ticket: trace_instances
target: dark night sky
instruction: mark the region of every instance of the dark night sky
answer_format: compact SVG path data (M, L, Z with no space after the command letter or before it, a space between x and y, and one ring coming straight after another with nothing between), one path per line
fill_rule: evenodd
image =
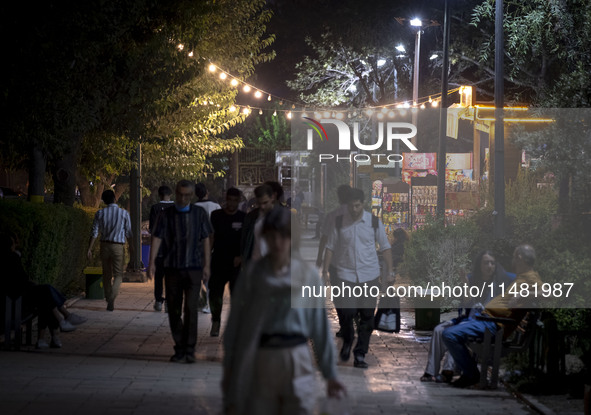
M418 16L424 19L442 20L442 0L429 1L423 0L414 1L370 0L366 1L352 0L347 1L321 0L268 0L269 7L274 11L274 16L268 26L268 33L276 34L276 40L271 48L277 52L277 57L271 62L258 65L254 76L247 81L264 90L282 98L297 100L297 95L287 87L286 80L294 78L294 65L312 52L305 42L305 37L319 38L326 24L332 24L337 15L341 22L340 27L354 26L357 20L355 13L361 8L364 13L385 27L399 25L394 22L394 17L410 17ZM441 43L441 28L430 28L423 33L421 58L428 59L429 50L436 47L435 42ZM411 44L414 40L414 34L407 29L401 40ZM352 11L345 4L353 4ZM376 33L376 38L381 37Z

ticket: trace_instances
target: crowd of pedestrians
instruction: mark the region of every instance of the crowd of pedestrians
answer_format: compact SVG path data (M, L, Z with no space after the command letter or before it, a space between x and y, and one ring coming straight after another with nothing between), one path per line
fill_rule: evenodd
M382 290L393 284L397 267L404 259L404 246L410 235L403 229L397 229L391 246L382 221L364 209L365 196L362 190L343 185L337 187L338 207L325 215L320 228L320 238L315 269L304 262L299 253L299 221L292 211L296 205L300 208L305 196L298 188L290 207L283 202L283 189L278 182L267 182L254 189L255 207L235 188L229 188L221 205L209 199L209 192L204 184L181 179L173 190L165 185L158 189L159 202L151 207L149 221L151 244L147 276L154 281L154 311L167 311L174 348L170 361L178 363L194 363L196 358L198 311L211 312L211 337L221 336L224 288L229 285L231 308L224 334L223 382L224 412L230 414L312 413L314 403L308 398L314 391L315 365L326 380L328 396L336 399L348 394L338 377L336 360L348 361L353 353L353 367L364 369L369 366L366 360L374 325L377 298L373 296L337 297L334 302L339 322L340 349L336 346L328 322L323 298L316 298L304 307L294 306L293 287L331 285L353 293L358 288ZM502 326L477 316L508 317L520 322L529 304L527 298L510 298L494 290L483 290L481 297L465 302L454 319L439 324L433 332L422 382L448 382L457 387L467 387L479 382L480 375L467 345L473 338L483 338L486 329L493 333ZM26 303L39 311L39 348L62 346L57 331L68 332L86 320L65 309L65 297L52 286L31 284L22 268L16 236L1 234L0 239L3 260L13 277L2 279L2 294L25 297ZM95 214L87 256L92 259L94 243L100 239L100 257L103 268L103 288L108 311L113 311L123 274L126 242L132 237L129 214L115 203L115 192L108 190L101 195L106 206ZM489 284L493 287L541 283L539 275L534 271L535 251L530 245L519 245L514 252L512 266L515 274L506 271L490 250L481 251L473 260L472 272L465 278L469 287ZM50 344L44 339L47 327L51 335ZM508 334L512 327L503 327Z

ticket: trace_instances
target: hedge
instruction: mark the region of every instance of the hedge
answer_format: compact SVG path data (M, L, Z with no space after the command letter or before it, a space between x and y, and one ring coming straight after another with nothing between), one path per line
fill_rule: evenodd
M46 283L51 284L68 295L77 294L84 290L82 271L87 264L86 255L92 223L95 210L61 205L32 203L19 200L0 200L0 232L14 232L19 238L23 264L31 280L41 284Z

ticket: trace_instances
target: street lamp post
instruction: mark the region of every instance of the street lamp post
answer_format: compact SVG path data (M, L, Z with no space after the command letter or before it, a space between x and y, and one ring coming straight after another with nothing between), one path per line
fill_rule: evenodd
M415 40L415 53L414 64L413 87L413 106L416 106L418 102L419 76L420 45L422 26L422 22L419 18L415 18L410 21L410 25L417 28ZM415 115L413 115L413 124L415 124ZM416 112L412 113L416 114Z
M437 216L444 224L445 218L445 181L446 159L447 114L448 65L449 63L449 41L450 23L448 5L448 0L445 0L444 5L443 51L442 74L441 99L439 129L439 146L437 170L438 171L437 188Z

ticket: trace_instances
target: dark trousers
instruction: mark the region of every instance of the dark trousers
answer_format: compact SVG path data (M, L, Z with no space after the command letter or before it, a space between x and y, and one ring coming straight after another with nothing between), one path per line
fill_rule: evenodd
M28 290L30 298L25 300L27 303L31 303L32 308L36 308L38 312L38 329L45 329L48 327L51 329L57 329L59 326L59 322L53 314L53 309L63 306L66 300L66 297L54 287L48 284L43 284L39 285L31 285Z
M331 265L330 264L328 269L329 271L330 284L332 285L336 285L340 284L340 279L338 278L337 269L335 266ZM335 304L335 308L339 324L340 329L342 329L343 323L342 324L341 312L341 308L336 305L338 304Z
M369 344L371 335L374 328L374 316L377 298L360 297L362 298L354 298L340 299L339 304L343 306L340 309L340 314L341 328L344 342L348 343L352 343L355 335L353 322L355 318L358 317L357 332L358 339L353 352L354 356L360 356L364 357L368 352ZM351 287L351 291L357 286L362 287L367 283L368 288L374 286L379 286L379 279L377 279L363 283L356 283L340 280L339 284L341 287L343 283L347 286Z
M223 296L226 283L230 283L230 293L232 293L238 276L240 271L240 267L227 269L221 269L215 270L212 266L212 274L209 283L209 299L212 316L212 322L221 322L221 314L223 306Z
M183 269L165 268L165 282L168 310L169 322L172 336L175 343L175 352L180 353L194 353L197 340L198 308L199 288L200 290L202 275L202 270L192 269ZM183 307L183 296L184 298L184 310Z
M164 257L157 257L155 261L154 287L154 293L155 301L160 302L164 301L163 293L164 283Z

